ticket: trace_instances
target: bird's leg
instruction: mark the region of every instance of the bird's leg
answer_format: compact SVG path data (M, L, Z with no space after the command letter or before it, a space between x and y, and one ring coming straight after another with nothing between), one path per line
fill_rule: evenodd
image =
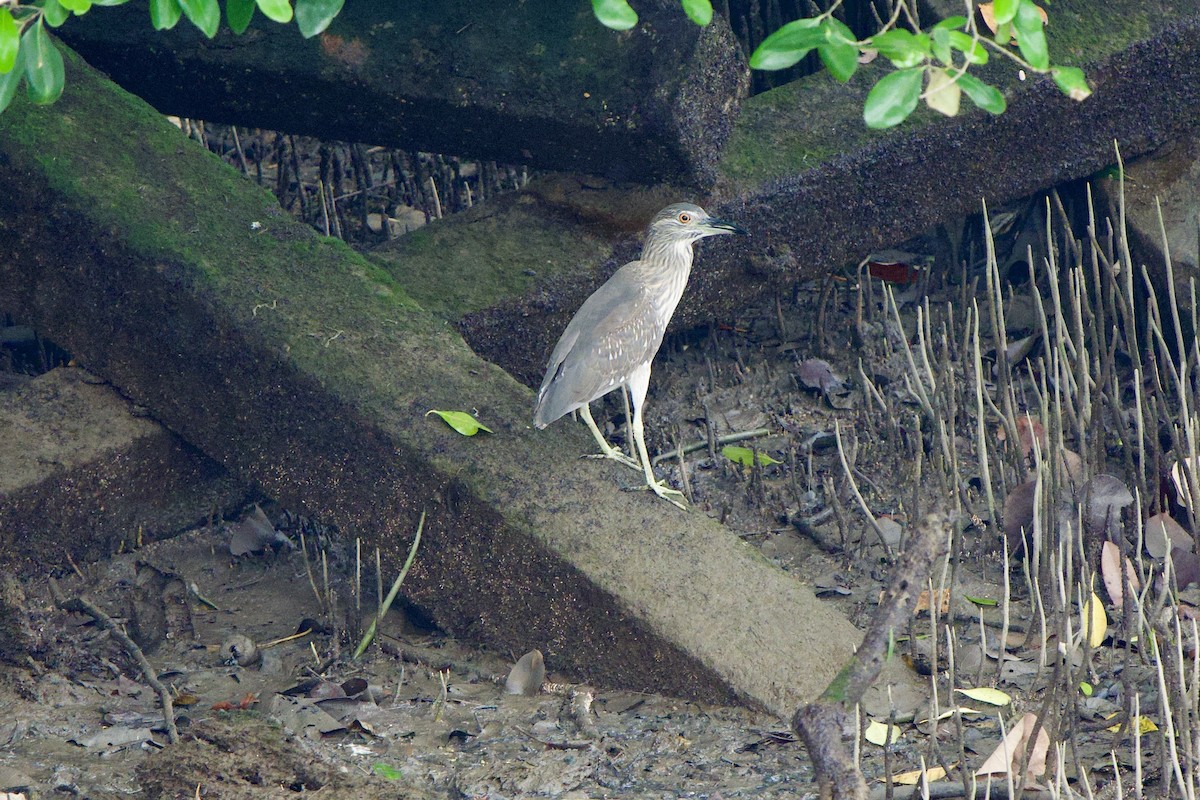
M579 410L584 421L590 429L601 449L601 453L588 455L584 457L597 458L608 458L635 469L640 469L642 465L618 449L611 446L605 439L590 413L589 406L585 404Z
M644 430L641 403L636 403L634 410L632 424L634 437L637 450L646 479L647 487L662 499L666 500L682 510L686 510L686 506L680 501L670 495L683 496L683 492L667 486L656 479L644 440Z

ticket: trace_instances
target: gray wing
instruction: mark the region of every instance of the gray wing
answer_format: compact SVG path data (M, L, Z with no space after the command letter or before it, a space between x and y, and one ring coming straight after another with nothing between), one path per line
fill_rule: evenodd
M607 393L623 383L635 367L651 360L660 346L665 327L656 320L657 315L643 281L637 280L633 262L620 270L585 301L568 325L552 353L546 374L539 391L533 422L539 428Z

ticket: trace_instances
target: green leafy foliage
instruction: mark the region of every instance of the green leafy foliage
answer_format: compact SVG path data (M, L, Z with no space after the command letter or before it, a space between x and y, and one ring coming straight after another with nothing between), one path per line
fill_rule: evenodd
M823 44L825 40L824 33L817 18L805 18L788 23L771 34L756 48L749 61L751 68L763 70L779 70L788 68L796 64L813 49Z
M881 78L868 94L864 107L864 119L868 127L875 129L882 129L892 127L901 123L914 111L920 98L924 70L921 66L895 71Z
M39 104L52 103L61 96L65 82L63 58L44 27L59 27L73 15L83 15L96 6L120 6L130 0L10 0L6 3L0 0L0 113L9 106L21 81L25 80L31 100ZM345 0L295 0L294 10L291 0L225 0L226 16L230 29L237 34L244 33L258 8L269 19L278 23L288 23L294 18L302 34L307 38L322 33L342 9ZM173 29L184 16L209 38L214 38L220 25L221 11L219 0L148 0L151 26L157 30ZM698 15L703 13L703 6L707 4L711 18L711 0L689 0ZM611 3L625 0L602 0Z
M255 0L226 0L226 18L230 28L234 33L239 35L247 29L256 9Z
M1006 101L1002 93L996 88L967 73L958 77L958 82L963 91L976 106L992 114L1002 114L1006 109Z
M592 0L593 12L597 19L606 27L616 30L627 30L632 28L637 24L638 18L636 13L626 0Z
M998 89L969 73L971 68L989 63L989 50L1002 52L1027 71L1049 74L1063 93L1080 102L1092 93L1081 69L1051 65L1044 27L1044 12L1031 0L998 0L979 9L986 22L997 30L990 38L965 16L950 16L926 31L908 30L889 21L879 33L859 42L844 24L826 14L790 21L766 37L749 59L753 69L778 70L792 67L815 49L831 76L844 83L854 75L860 62L879 54L897 70L881 78L867 95L863 117L869 128L883 129L902 123L923 100L928 107L950 117L959 113L962 95L987 112L998 115L1006 110L1006 99Z
M25 56L25 74L30 99L37 104L52 104L62 93L65 81L63 58L45 30L42 20L40 19L27 29L21 40L21 49Z
M833 18L828 18L823 21L821 26L825 41L817 49L822 62L834 78L843 83L849 80L858 67L859 47L852 31L843 23Z
M710 24L713 14L713 8L710 0L681 0L682 5L686 14L691 21L700 26L706 26Z
M20 30L8 9L0 7L0 73L5 73L13 71L19 49L20 37Z
M341 10L344 4L344 0L296 0L295 17L301 33L305 38L310 38L324 31Z
M426 416L436 414L456 431L465 436L475 436L480 430L490 433L494 433L491 429L479 422L470 413L459 411L444 411L435 409L427 412Z
M71 12L56 0L45 0L42 10L42 14L46 24L56 28L68 19Z
M285 24L291 21L293 17L293 10L289 0L257 0L257 5L266 17L275 22Z
M177 0L185 16L208 38L213 38L216 34L220 21L220 10L217 0Z
M7 73L0 73L0 112L7 108L14 96L24 73L24 50L18 50L12 67Z
M150 16L152 25L157 31L172 29L178 22L182 15L182 9L177 0L150 0Z
M1091 95L1092 91L1082 70L1074 67L1053 67L1050 72L1058 88L1074 100L1081 101Z
M1022 55L1035 70L1042 71L1048 70L1050 66L1048 47L1041 15L1036 6L1029 0L1022 0L1012 23L1017 36L1017 44Z

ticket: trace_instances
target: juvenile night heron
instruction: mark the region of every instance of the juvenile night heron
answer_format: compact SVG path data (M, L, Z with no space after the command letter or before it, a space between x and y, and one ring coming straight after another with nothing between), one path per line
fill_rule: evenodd
M643 471L648 488L680 508L685 506L672 496L683 494L656 481L644 440L643 407L648 388L652 361L660 347L667 326L685 289L693 263L692 243L707 236L746 232L729 222L710 217L701 207L683 202L665 207L650 221L641 257L623 266L585 301L564 331L553 352L537 398L533 423L540 429L577 408L600 446L601 455ZM620 387L628 387L632 406L632 427L638 461L609 445L590 414L589 403Z

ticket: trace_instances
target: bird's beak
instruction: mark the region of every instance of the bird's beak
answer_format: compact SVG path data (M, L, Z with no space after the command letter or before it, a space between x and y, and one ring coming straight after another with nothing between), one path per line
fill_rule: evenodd
M704 223L705 228L711 229L713 233L721 234L728 233L743 235L748 235L748 232L742 228L730 222L716 218L709 217Z

